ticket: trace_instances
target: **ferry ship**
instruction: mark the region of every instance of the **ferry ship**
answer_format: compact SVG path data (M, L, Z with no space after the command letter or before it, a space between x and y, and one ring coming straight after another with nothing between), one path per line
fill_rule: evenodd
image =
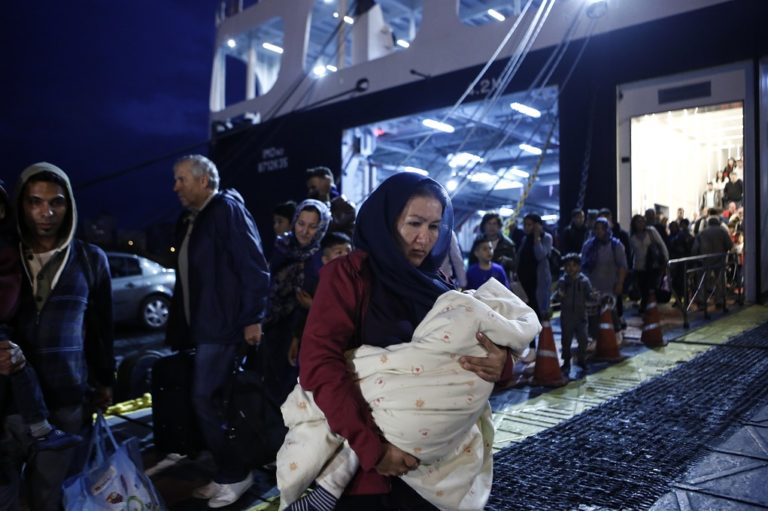
M757 301L768 291L768 133L768 39L762 25L768 17L768 2L751 0L267 0L224 2L218 15L210 97L211 154L221 168L224 185L238 187L264 232L269 229L270 212L278 202L305 196L304 170L321 164L333 169L340 190L358 206L378 183L396 171L425 173L445 185L453 197L460 241L466 248L484 211L497 210L510 220L535 211L553 226L566 226L573 208L610 208L626 230L632 215L651 208L673 220L679 207L689 219L698 215L705 185L732 157L741 171L744 188L744 272L746 300Z

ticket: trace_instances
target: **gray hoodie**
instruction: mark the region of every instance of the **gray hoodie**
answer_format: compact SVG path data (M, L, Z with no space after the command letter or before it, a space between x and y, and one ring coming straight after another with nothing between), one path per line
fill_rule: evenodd
M51 291L57 284L69 255L71 248L71 242L74 237L77 221L77 209L69 178L63 170L53 164L45 162L40 162L27 167L21 174L17 183L14 200L16 207L17 229L21 240L20 249L27 277L34 286L28 263L31 257L31 234L24 221L23 199L20 195L25 186L32 177L44 172L49 172L60 178L65 186L65 196L67 200L67 212L62 223L56 251L39 275L37 287L41 290L36 294L43 299L37 302L38 308L42 307ZM45 285L39 285L42 280L46 281Z

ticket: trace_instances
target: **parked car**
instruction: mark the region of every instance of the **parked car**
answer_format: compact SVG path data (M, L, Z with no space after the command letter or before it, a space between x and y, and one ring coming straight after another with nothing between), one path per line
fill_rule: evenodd
M176 277L173 269L166 268L155 262L143 257L127 253L107 252L112 279L112 290L114 321L119 322L128 322L137 321L146 328L153 329L160 329L165 327L168 319L169 308Z

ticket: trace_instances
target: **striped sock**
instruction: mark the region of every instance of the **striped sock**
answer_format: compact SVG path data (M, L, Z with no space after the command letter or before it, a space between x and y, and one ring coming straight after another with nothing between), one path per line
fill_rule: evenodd
M337 499L336 497L319 485L314 491L296 501L287 507L284 511L333 511L336 505Z

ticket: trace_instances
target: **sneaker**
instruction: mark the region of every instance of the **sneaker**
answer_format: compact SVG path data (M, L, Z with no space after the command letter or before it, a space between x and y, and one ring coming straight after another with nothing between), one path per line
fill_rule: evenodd
M219 484L219 490L208 502L208 508L219 508L227 506L237 501L254 483L254 482L251 472L245 479L239 482L226 484Z
M34 449L38 451L47 450L62 450L70 448L80 444L83 440L82 436L67 433L57 428L53 428L50 432L45 435L39 437L35 437Z
M203 486L196 488L192 493L192 497L196 499L200 499L207 500L212 498L219 491L221 484L212 481L207 484Z

